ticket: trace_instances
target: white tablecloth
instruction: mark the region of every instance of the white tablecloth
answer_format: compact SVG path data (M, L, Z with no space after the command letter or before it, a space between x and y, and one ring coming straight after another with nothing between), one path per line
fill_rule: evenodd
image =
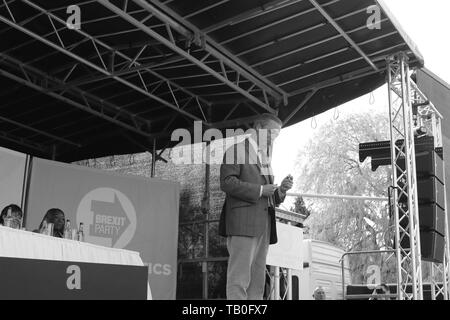
M104 247L88 243L53 237L31 232L4 227L0 225L0 256L4 257L34 259L45 260L68 261L90 263L98 263L139 266L145 266L138 252L120 249ZM151 299L151 290L148 286L148 299Z

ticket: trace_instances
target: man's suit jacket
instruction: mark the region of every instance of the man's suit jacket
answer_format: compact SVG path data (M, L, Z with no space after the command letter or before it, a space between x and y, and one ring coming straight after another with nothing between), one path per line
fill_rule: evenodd
M261 185L269 184L273 184L273 176L266 176L262 175L261 163L258 161L256 153L250 145L247 139L242 142L231 147L225 154L223 162L220 169L220 189L226 193L226 197L220 218L219 229L220 236L261 236L265 230L267 215L269 215L271 229L270 240L270 244L277 243L277 235L275 213L275 208L269 206L269 202L267 197L260 197L260 191ZM272 203L277 206L284 200L284 196L277 190L272 198Z

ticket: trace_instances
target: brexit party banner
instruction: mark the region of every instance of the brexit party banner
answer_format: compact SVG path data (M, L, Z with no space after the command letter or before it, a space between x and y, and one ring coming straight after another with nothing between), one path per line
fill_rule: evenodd
M80 223L84 224L85 241L94 244L139 252L143 261L149 266L149 282L153 299L176 299L177 253L179 198L179 184L158 179L151 179L135 176L124 176L111 172L35 158L33 162L28 203L27 229L37 229L47 210L53 208L60 208L65 214L66 219L70 219L73 228L77 228Z
M24 183L24 179L26 163L26 155L24 154L0 147L0 210L11 204L15 204L21 206Z

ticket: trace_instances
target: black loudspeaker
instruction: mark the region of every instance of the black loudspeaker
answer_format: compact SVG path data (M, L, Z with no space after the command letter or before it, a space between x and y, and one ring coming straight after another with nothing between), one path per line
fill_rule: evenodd
M435 204L441 207L441 208L445 208L445 189L443 184L435 177L430 177L426 179L421 179L417 181L418 191L419 204Z
M419 209L419 221L421 241L421 246L422 260L431 262L442 263L445 249L445 241L444 237L445 231L445 195L442 154L437 153L434 149L418 148L416 151L416 164L417 186ZM406 209L407 207L406 197L400 194L399 199L400 204ZM409 237L405 237L402 241L402 247L406 248L410 248ZM407 219L403 219L400 224L404 229L408 223ZM399 162L401 168L404 169L404 162Z
M435 231L442 235L446 234L445 233L445 211L439 206L435 204L425 204L419 206L419 220L421 229L431 231Z
M426 151L422 152L416 152L416 172L418 180L425 179L434 176L443 184L445 183L443 169L444 168L443 159L436 151Z
M444 259L445 244L445 240L444 236L434 231L422 231L422 229L420 233L421 241L421 252L423 261L428 261L438 263L443 263Z
M420 232L421 249L422 261L426 261L438 263L442 263L444 259L445 244L445 240L444 236L440 234L435 231L429 230L425 230L421 229ZM401 242L402 248L406 249L410 248L410 243L409 237L405 236Z
M445 189L443 185L436 177L432 176L424 179L418 179L417 184L417 188L419 205L436 204L442 208L445 208ZM405 194L400 194L399 202L406 203L407 200ZM399 186L402 187L402 183L399 183Z
M435 231L443 235L445 234L445 211L439 206L435 204L425 204L423 205L419 205L419 224L421 230L428 231ZM405 218L400 222L401 228L406 228L409 220ZM402 204L405 211L407 207L406 204Z

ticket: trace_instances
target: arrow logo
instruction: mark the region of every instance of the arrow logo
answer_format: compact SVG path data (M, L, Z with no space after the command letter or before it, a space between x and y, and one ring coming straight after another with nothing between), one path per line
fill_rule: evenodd
M127 229L130 224L130 222L124 209L115 192L114 194L114 202L106 202L94 200L91 201L91 210L94 214L93 219L94 224L90 225L90 235L106 238L112 238L112 246L114 247L117 241Z

